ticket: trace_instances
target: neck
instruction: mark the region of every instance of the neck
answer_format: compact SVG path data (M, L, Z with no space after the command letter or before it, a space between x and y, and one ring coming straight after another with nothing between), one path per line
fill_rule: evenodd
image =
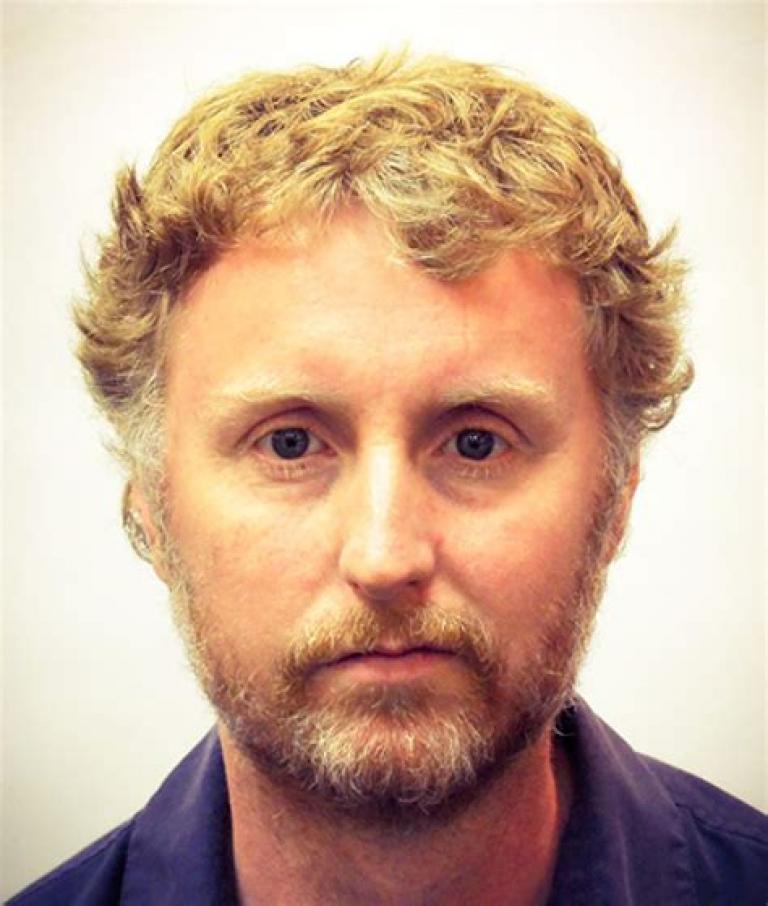
M448 821L401 834L322 814L309 800L301 801L273 785L243 756L224 728L220 729L231 810L235 869L242 906L262 904L313 906L320 903L443 906L480 902L489 906L513 902L522 906L546 903L555 865L559 839L568 814L570 784L566 762L548 733L518 757L505 773L471 805Z

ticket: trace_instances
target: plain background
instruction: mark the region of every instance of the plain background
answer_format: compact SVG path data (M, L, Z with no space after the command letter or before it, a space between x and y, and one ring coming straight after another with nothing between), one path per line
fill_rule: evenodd
M4 602L3 897L139 809L171 767L209 726L212 718L188 671L167 614L164 590L124 542L119 525L120 475L98 443L104 432L85 396L70 350L69 304L81 287L79 257L105 223L112 174L124 160L145 163L169 126L201 89L252 68L276 68L307 61L335 64L408 41L416 52L442 52L510 66L585 109L620 157L655 232L679 219L682 249L692 260L690 340L699 375L676 420L648 452L626 552L614 568L597 636L581 687L588 699L634 746L694 772L761 807L768 805L766 761L764 511L765 426L764 337L764 14L759 4L610 4L358 3L353 4L137 5L10 4L4 7L3 191L4 195Z

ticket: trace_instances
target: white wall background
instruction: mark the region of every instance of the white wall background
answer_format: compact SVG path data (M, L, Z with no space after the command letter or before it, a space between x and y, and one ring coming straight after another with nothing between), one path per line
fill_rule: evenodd
M637 747L691 770L761 807L766 805L764 430L764 116L763 12L759 4L614 4L359 2L267 5L6 4L4 12L4 109L3 113L5 506L3 784L4 850L3 897L140 808L169 769L212 721L184 663L166 612L164 590L123 541L118 517L121 482L98 441L101 430L87 402L71 355L68 304L80 285L78 250L104 224L112 173L123 160L146 161L168 126L202 88L253 67L280 67L310 60L332 64L409 41L415 51L439 51L512 66L586 109L618 153L655 229L679 217L683 247L693 261L691 339L699 376L676 422L654 443L639 491L628 550L614 570L597 640L581 686L594 707Z

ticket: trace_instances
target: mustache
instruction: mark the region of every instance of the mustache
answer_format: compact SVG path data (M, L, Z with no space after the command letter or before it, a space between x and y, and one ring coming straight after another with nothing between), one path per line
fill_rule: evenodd
M501 659L493 636L484 623L474 615L456 613L425 604L420 609L403 611L393 607L379 611L361 609L328 619L306 628L290 641L278 667L279 672L289 684L302 684L316 670L353 656L374 653L398 653L415 649L437 650L461 657L484 685L499 680Z

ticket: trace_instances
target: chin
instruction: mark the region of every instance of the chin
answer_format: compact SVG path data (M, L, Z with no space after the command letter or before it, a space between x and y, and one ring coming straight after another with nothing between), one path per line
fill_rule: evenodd
M387 833L413 833L449 823L490 792L497 780L513 768L519 757L550 725L564 696L558 694L539 701L537 709L518 709L473 695L445 701L435 697L427 686L398 688L370 686L322 705L315 704L281 718L219 712L236 745L256 769L295 802L315 815L326 815L330 821L342 821Z

